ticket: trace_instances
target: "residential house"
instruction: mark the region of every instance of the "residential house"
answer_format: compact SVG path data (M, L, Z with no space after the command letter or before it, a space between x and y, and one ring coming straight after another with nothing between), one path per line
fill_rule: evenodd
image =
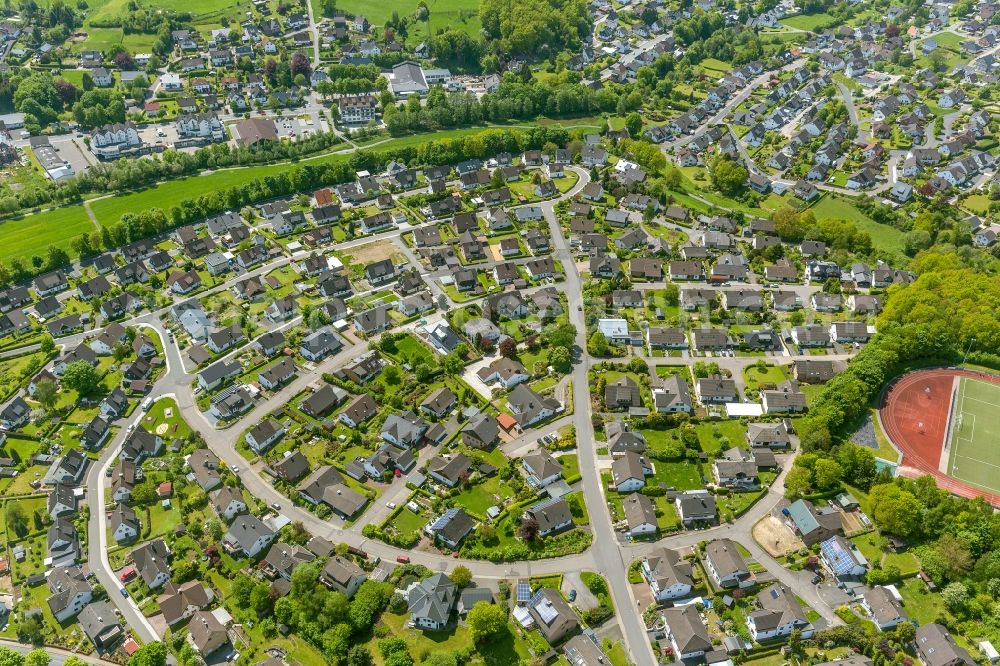
M407 591L408 608L413 624L422 630L431 630L436 631L444 629L450 622L450 618L458 597L458 588L445 573L438 573L418 583L413 584Z
M528 611L537 629L549 644L556 644L571 633L577 630L580 625L577 616L559 592L550 588L543 588L529 601Z
M895 596L894 592L882 586L875 586L861 595L861 604L879 629L883 631L893 628L904 622L909 620L909 616Z
M668 639L678 660L696 659L712 649L712 642L705 625L695 605L690 604L685 606L667 609L663 613Z
M318 468L311 474L298 486L299 494L307 501L315 505L322 503L328 506L335 514L344 519L349 519L358 513L367 502L367 498L349 487L340 472L331 466L326 465Z
M703 561L708 572L717 586L725 588L744 588L753 585L755 580L736 543L729 539L724 539L711 540L706 546Z
M641 568L643 575L650 587L653 596L656 601L661 603L677 599L682 599L690 594L694 584L693 575L693 568L690 562L683 560L676 550L660 547L641 560Z
M540 450L534 453L523 456L521 463L529 485L537 489L543 488L561 479L563 474L563 469L561 464L545 450Z
M237 516L222 540L222 545L228 552L238 557L245 557L254 558L261 554L275 539L277 534L263 523L259 518L249 514Z
M746 623L753 640L757 642L788 636L794 631L799 631L804 639L812 636L813 628L794 594L786 586L775 583L760 592L757 598L757 602L760 608L747 614Z

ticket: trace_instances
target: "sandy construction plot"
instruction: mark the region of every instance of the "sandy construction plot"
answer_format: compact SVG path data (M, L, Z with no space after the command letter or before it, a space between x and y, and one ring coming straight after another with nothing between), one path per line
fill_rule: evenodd
M772 515L768 515L754 525L752 532L754 540L773 557L778 557L790 552L796 551L805 547L804 543L782 522Z

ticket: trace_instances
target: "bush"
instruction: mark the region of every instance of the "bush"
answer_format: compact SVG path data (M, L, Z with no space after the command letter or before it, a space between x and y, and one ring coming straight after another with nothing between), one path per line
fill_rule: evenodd
M586 623L591 626L597 625L605 621L614 615L613 611L610 607L603 605L599 605L599 606L589 609L583 613L583 618Z

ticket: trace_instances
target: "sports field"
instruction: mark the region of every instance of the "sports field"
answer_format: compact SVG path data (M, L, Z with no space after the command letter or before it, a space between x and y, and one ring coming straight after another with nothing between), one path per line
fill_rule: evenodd
M1000 385L968 377L960 377L953 410L948 465L949 475L973 485L995 492L1000 493Z

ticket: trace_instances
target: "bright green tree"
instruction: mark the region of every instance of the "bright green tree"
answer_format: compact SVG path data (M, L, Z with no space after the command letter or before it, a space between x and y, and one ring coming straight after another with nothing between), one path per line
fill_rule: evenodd
M87 361L83 360L79 360L69 364L66 368L62 379L63 385L70 389L75 390L81 395L88 395L94 392L101 381L101 377L96 368Z
M507 615L500 606L483 602L479 602L469 611L467 621L473 643L487 642L501 635L507 628Z

